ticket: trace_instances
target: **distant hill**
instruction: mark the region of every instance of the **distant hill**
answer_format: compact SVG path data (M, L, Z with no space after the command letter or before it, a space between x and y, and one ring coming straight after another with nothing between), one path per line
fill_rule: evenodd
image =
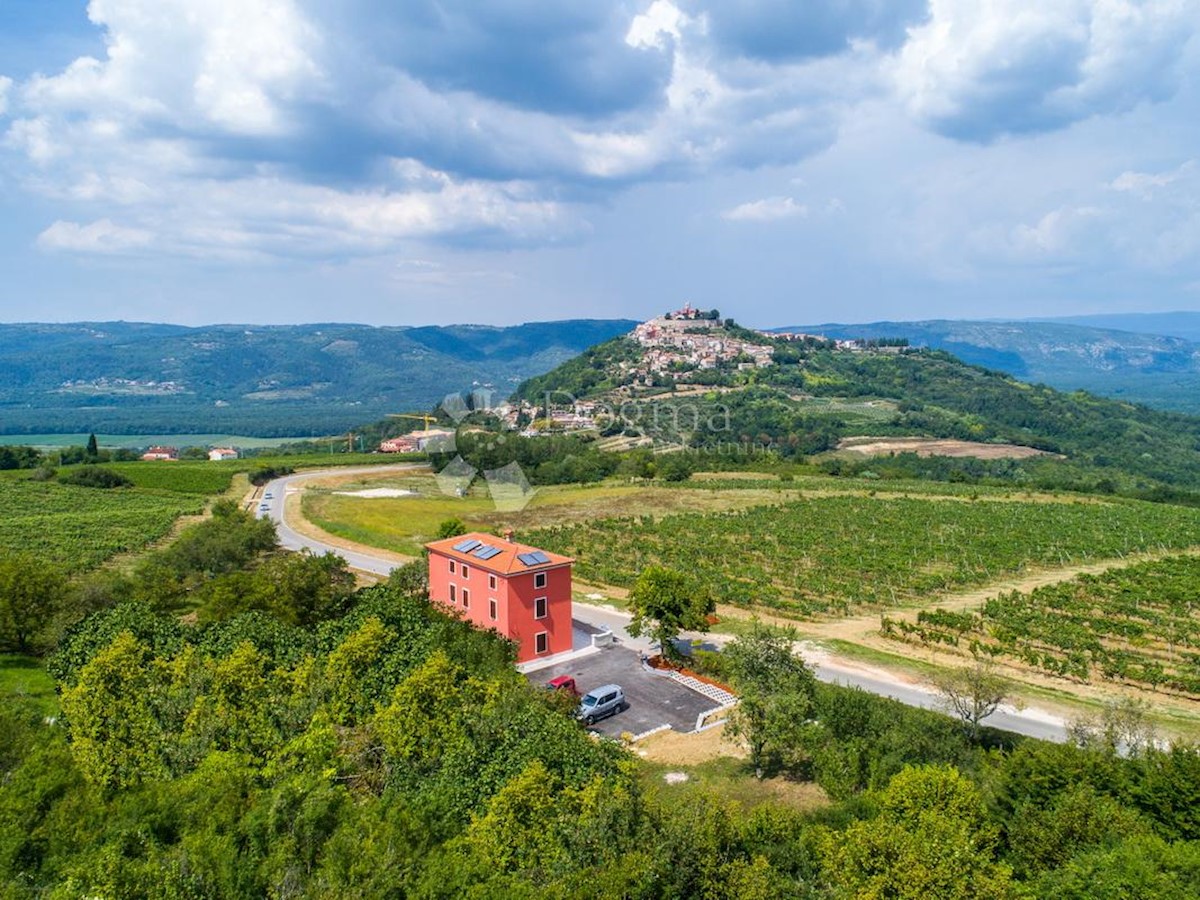
M665 442L735 454L767 448L785 456L819 454L854 436L912 436L1021 445L1052 454L1034 459L959 462L906 460L886 464L890 470L968 478L997 478L1054 489L1061 486L1139 494L1165 487L1200 489L1200 418L1077 392L1066 393L1044 385L1032 385L996 370L1007 352L1014 367L1023 364L1015 349L985 348L982 339L1011 327L982 323L980 333L957 328L958 323L879 323L872 327L846 326L846 338L883 336L916 339L939 333L961 348L984 347L987 367L971 365L945 351L886 344L842 349L829 340L787 340L734 327L680 336L687 339L664 350L660 334L639 343L637 336L612 339L523 384L518 393L531 402L575 396L602 413L604 434L614 440L649 436ZM1029 350L1021 341L1031 333L1026 326L1013 326L1005 347ZM835 327L812 326L793 330L839 337ZM770 361L753 360L755 343L771 346ZM1045 342L1066 326L1046 325L1038 333ZM1112 350L1118 360L1134 346L1129 341ZM1078 356L1075 343L1064 354Z
M968 321L944 320L795 326L780 330L813 332L839 339L893 337L907 338L912 345L945 350L970 363L1005 372L1025 381L1043 383L1065 390L1083 389L1101 395L1178 411L1200 414L1200 344L1179 336L1115 330L1083 324L1083 319L1121 321L1141 320L1147 329L1157 322L1187 333L1189 321L1200 336L1200 314L1181 313L1142 317L1136 316L1081 317L1068 323L1053 321Z
M1085 326L1095 328L1177 337L1192 341L1200 342L1200 312L1176 311L1178 312L1152 313L1099 314L1067 317L1051 317L1033 320Z
M430 408L449 392L488 384L505 396L523 379L549 370L590 346L630 330L637 323L625 320L569 320L513 326L377 327L349 324L282 326L227 325L198 327L123 322L0 325L0 434L72 432L139 433L227 432L258 436L333 434L395 411Z

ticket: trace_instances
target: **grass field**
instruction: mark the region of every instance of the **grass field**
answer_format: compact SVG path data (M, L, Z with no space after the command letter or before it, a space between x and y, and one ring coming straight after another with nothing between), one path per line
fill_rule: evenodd
M602 484L549 486L536 489L524 510L497 511L484 482L478 480L464 497L448 496L439 489L436 479L427 471L401 475L354 480L331 487L311 486L304 493L302 511L305 518L330 533L342 538L407 554L420 553L422 543L434 537L441 522L458 517L471 529L489 530L510 527L521 530L550 525L568 525L600 518L621 518L646 514L726 511L782 502L799 497L799 493L780 484L776 478L737 482L737 491L695 484L689 489L660 485L607 482ZM389 486L415 492L415 496L365 499L337 493Z
M5 702L12 698L21 697L30 699L37 703L46 715L56 714L58 707L58 702L52 678L47 674L39 661L31 657L12 654L0 654L0 703Z
M134 481L134 487L107 490L62 484L55 480L34 481L28 471L0 472L0 552L28 552L49 560L70 574L86 571L120 554L135 553L167 535L179 516L201 514L210 498L229 489L234 475L268 464L275 466L329 466L329 459L321 456L281 456L267 460L143 462L114 463L104 465ZM349 465L395 461L378 455L345 454L335 457L338 464Z
M292 437L267 438L222 434L142 434L128 435L96 434L98 445L104 449L136 449L156 445L187 447L233 446L238 448L255 449L274 446L305 439ZM0 445L13 446L31 446L41 449L56 449L64 447L86 445L88 433L74 434L22 434L0 435Z

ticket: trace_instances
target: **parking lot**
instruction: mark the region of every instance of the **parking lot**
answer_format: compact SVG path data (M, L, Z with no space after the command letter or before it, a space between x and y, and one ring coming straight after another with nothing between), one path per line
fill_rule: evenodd
M537 685L560 675L569 675L575 678L577 687L581 694L605 684L614 683L623 687L629 708L591 726L592 730L611 736L618 736L624 732L639 734L665 724L680 732L694 731L698 715L716 707L713 701L670 679L647 671L642 667L638 653L619 646L604 647L599 652L531 673L528 678Z

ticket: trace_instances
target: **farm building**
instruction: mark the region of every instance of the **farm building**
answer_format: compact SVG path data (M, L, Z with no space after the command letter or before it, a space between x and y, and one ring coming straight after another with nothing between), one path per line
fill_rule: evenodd
M483 533L471 533L425 544L429 554L429 588L431 601L451 607L478 628L492 628L518 645L517 662L527 661L572 650L572 559Z
M209 450L208 457L210 461L216 461L233 460L238 459L239 455L238 451L233 448L226 448L216 447Z
M149 448L141 457L142 460L178 460L179 456L179 452L177 448L173 447L156 445Z

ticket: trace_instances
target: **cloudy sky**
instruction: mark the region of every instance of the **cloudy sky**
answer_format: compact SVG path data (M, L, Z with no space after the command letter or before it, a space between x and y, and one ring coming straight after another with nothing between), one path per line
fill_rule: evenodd
M1200 0L596 0L556 3L527 0L0 0L0 320L122 319L183 322L512 322L581 316L642 318L688 300L756 325L897 318L1030 316L1109 311L1200 309Z

